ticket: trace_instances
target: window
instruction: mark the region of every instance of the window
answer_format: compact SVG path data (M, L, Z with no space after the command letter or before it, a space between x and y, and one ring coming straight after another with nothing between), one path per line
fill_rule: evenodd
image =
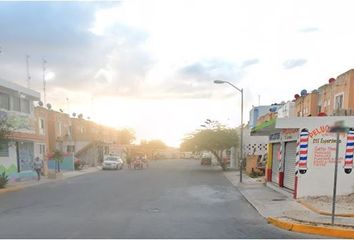
M20 109L20 97L16 96L12 96L12 110L14 111L18 111L19 113Z
M40 117L39 122L39 133L40 135L44 135L45 131L44 128L44 119L41 119Z
M335 109L342 109L343 107L343 94L336 96L335 97Z
M84 131L84 127L81 127L80 129L80 133L82 133L83 135Z
M68 145L67 147L67 151L68 153L72 153L75 152L75 145Z
M10 110L9 101L9 95L4 93L0 93L0 108L8 110Z
M30 113L30 105L29 100L25 99L24 99L21 98L20 102L21 112L26 113Z
M68 136L71 136L72 134L72 126L69 126L68 129Z
M9 155L8 142L6 141L0 141L0 157L9 157Z
M39 148L40 146L39 151L41 155L45 155L46 151L45 146L44 144L40 144L39 146Z
M58 136L62 136L62 127L61 122L58 122Z

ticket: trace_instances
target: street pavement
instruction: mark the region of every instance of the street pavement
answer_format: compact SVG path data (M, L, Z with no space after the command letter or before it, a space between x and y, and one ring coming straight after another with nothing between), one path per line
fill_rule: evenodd
M149 169L139 170L126 169L115 171L99 171L59 181L28 187L18 192L12 192L0 195L0 238L315 238L313 235L300 234L279 229L267 223L265 219L246 201L242 195L226 178L220 170L211 167L201 166L197 160L161 160L150 162Z

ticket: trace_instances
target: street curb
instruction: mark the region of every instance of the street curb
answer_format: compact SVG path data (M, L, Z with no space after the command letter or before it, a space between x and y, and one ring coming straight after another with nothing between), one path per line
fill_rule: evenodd
M319 210L316 208L307 203L304 202L300 200L296 201L301 204L305 207L314 212L321 215L331 216L332 214L329 212ZM337 214L339 213L335 214L335 216L342 217L346 217L353 218L354 216L354 214Z
M268 217L267 219L268 223L273 224L273 225L286 230L291 231L303 233L320 235L324 236L342 238L354 238L354 230L343 228L338 227L334 227L316 226L308 224L295 223L279 219L279 218L272 217Z
M77 175L66 177L62 177L55 179L50 180L52 181L44 182L40 182L34 185L30 184L22 186L17 186L0 189L0 194L4 194L10 192L14 192L22 190L28 187L30 187L35 186L52 182L60 181L76 177L86 174L93 173L98 171L101 170L101 169L97 167L97 170L93 171L84 172L80 172L82 173Z
M22 190L24 187L20 186L14 186L16 187L12 187L1 189L0 190L0 194L3 194L9 192L13 192Z

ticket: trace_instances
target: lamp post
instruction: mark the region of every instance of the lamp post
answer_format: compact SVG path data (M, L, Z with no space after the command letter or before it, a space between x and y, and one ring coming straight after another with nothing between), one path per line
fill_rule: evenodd
M240 169L240 183L242 183L242 175L243 157L243 90L242 88L240 89L231 83L227 81L219 80L214 80L214 83L217 84L224 84L224 83L228 84L234 88L241 93L241 121L240 138L240 157L239 161Z
M330 128L330 132L336 133L336 148L335 159L334 178L333 190L332 205L332 210L331 221L332 225L334 225L335 211L336 193L337 187L337 175L338 167L339 147L339 137L340 133L344 133L348 131L348 126L347 128L344 124L344 121L338 121Z

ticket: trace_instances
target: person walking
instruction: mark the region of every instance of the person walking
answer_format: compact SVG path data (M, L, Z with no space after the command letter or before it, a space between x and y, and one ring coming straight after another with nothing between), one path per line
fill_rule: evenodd
M43 161L38 157L36 157L33 162L33 166L35 171L36 171L38 177L38 181L40 181L41 171L43 167Z

